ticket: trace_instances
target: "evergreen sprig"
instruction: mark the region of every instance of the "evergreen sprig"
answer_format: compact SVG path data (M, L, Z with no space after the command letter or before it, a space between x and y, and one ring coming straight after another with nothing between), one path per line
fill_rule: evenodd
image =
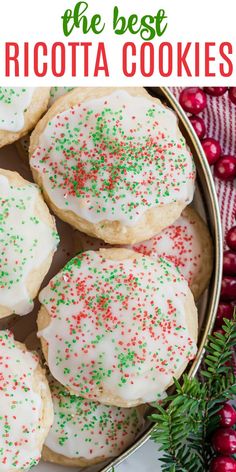
M200 375L203 381L183 375L182 384L175 379L175 394L166 398L161 405L157 405L156 412L150 417L156 423L151 436L154 441L158 443L163 454L162 459L162 472L201 472L209 470L209 465L214 455L210 440L212 432L219 425L219 418L217 414L222 407L222 402L232 399L236 392L236 379L232 365L232 349L236 344L236 309L232 320L224 319L223 333L217 332L208 337L208 343L206 347L205 368L201 370Z

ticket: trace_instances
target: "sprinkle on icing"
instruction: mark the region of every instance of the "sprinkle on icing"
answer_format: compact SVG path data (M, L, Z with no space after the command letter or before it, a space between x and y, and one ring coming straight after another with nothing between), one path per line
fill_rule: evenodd
M58 236L55 230L46 225L35 213L35 204L40 195L40 192L37 186L29 183L24 186L12 186L6 176L0 174L0 305L11 310L14 313L23 315L31 311L33 307L33 303L29 295L27 288L27 280L33 270L39 268L50 255L50 253L55 251L58 241Z
M52 396L54 411L54 422L45 443L46 446L55 453L63 455L70 458L83 458L89 460L101 457L107 458L117 456L127 447L131 444L143 426L143 416L139 408L131 408L127 409L104 405L86 400L80 397L73 395L69 395L65 388L55 381L51 380L50 385Z
M32 385L34 380L34 374L38 364L38 357L32 353L22 350L16 345L12 333L3 330L0 334L0 472L7 472L15 470L27 470L38 463L40 456L39 443L38 439L42 429L41 418L42 401L39 395L33 391Z
M24 114L31 102L33 94L35 89L31 87L32 88L6 88L0 87L0 129L6 131L16 132L21 131L24 127Z
M99 389L107 390L127 401L131 401L142 398L144 402L156 401L184 363L193 358L196 352L196 345L187 329L185 318L185 308L186 296L189 291L187 283L172 264L164 260L156 262L149 258L138 256L135 260L112 261L107 259L100 253L90 251L78 255L67 264L62 271L53 278L49 284L40 294L40 302L45 306L51 317L50 325L39 333L48 343L48 365L54 377L62 384L68 387L81 396L94 399L99 398Z
M49 123L39 139L39 145L31 159L31 166L41 174L44 186L52 201L62 210L71 210L92 223L97 223L104 220L118 220L126 225L133 226L147 210L154 207L179 201L189 203L193 197L195 174L195 169L192 157L183 138L179 136L176 116L172 111L145 97L134 97L121 90L113 92L110 96L85 102L55 116Z
M68 93L73 90L73 87L52 87L50 90L50 97L49 106L53 105L56 100L62 96Z

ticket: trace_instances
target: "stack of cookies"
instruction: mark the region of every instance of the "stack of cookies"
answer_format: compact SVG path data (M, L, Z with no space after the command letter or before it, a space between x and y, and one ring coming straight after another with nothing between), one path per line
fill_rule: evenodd
M175 114L141 88L77 88L70 91L66 89L0 89L0 146L16 141L25 165L30 166L35 184L27 181L19 174L5 168L0 171L0 318L31 314L36 296L41 305L37 313L37 336L41 343L38 353L28 350L7 330L0 331L0 471L27 470L38 462L42 454L44 460L71 466L88 466L118 455L132 443L144 426L146 405L161 400L175 378L179 378L197 352L198 321L196 303L208 284L212 269L212 245L207 227L195 210L189 206L194 196L196 171L193 158L180 132ZM45 277L54 261L60 236L60 219L72 227L77 251L74 257L68 257L66 265L61 267L45 282Z

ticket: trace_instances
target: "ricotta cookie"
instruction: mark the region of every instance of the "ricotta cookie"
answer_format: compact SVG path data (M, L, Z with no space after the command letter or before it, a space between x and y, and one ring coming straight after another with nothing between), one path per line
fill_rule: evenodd
M187 281L196 301L208 285L211 276L213 264L213 248L210 234L206 224L193 208L187 207L182 213L180 217L170 226L166 228L160 233L149 240L130 246L130 248L144 255L152 257L153 259L164 258L173 263L180 271ZM84 235L80 233L77 238L77 244L78 250L86 251L89 250L98 250L99 248L108 247L103 241Z
M50 267L53 255L56 249L59 240L54 219L50 214L46 205L37 186L25 180L17 173L1 169L0 172L0 318L13 314L23 315L29 313L33 307L33 300L36 296L43 280Z
M173 382L173 377L178 378L196 353L197 329L197 313L192 294L185 279L171 263L163 259L158 261L126 249L102 249L98 252L90 251L80 254L70 261L59 274L54 277L46 288L41 291L39 298L42 305L38 318L38 327L44 353L52 375L72 392L83 397L109 405L128 407L159 400L163 393Z
M41 88L21 88L17 87L13 88L8 88L0 87L0 147L11 143L17 140L29 132L36 124L47 108L50 96L50 88L43 87Z
M70 395L64 387L51 378L50 383L54 412L54 421L44 445L43 452L43 459L55 463L64 465L81 467L88 466L101 462L109 458L117 456L123 452L130 445L131 445L144 425L144 407L126 409L112 406L107 406L94 402L90 401L74 395Z
M175 221L193 197L195 176L195 168L192 156L179 130L176 116L173 111L163 106L159 100L152 97L142 88L115 89L111 88L77 88L57 101L38 124L31 136L30 147L30 162L35 181L42 187L46 199L49 205L59 217L86 234L100 238L111 244L131 244L148 239Z
M0 331L0 373L1 378L0 399L0 472L5 472L29 470L33 466L37 464L41 456L42 447L53 421L53 409L50 392L44 372L40 367L39 360L37 355L28 351L24 345L15 341L12 334L8 331Z

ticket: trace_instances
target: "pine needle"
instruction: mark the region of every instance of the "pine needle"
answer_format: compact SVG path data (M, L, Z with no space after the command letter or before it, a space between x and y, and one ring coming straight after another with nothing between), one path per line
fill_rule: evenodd
M159 446L164 455L161 459L163 472L207 472L214 453L210 441L210 437L215 428L219 425L219 418L217 414L222 407L222 403L232 399L236 392L236 379L233 368L230 364L232 357L232 348L236 343L236 309L232 320L224 319L223 334L219 333L209 336L204 363L206 367L199 372L204 379L204 384L195 378L191 379L185 374L181 385L175 378L175 394L166 398L161 405L156 407L156 411L150 418L156 423L151 437Z

